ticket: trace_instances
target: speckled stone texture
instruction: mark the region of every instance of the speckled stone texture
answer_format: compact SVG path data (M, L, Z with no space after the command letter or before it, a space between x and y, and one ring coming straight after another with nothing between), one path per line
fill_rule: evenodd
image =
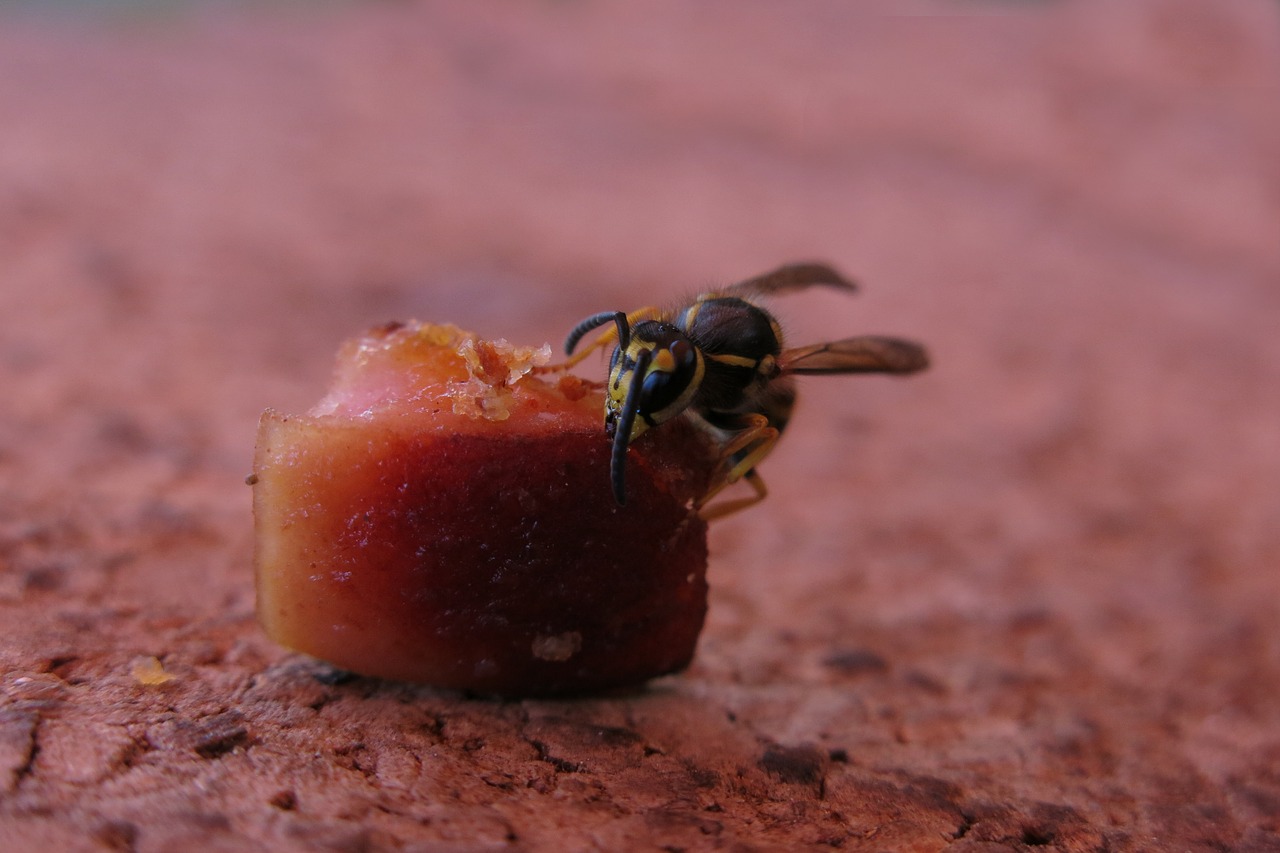
M7 851L725 850L1280 850L1280 32L1278 4L1247 0L764 2L659 3L225 4L97 19L0 9L0 828ZM794 342L878 331L928 343L936 366L921 378L810 378L788 436L764 468L769 502L712 528L709 618L692 669L636 691L571 701L492 702L335 672L268 643L253 619L249 471L256 419L265 406L300 412L321 395L339 342L375 322L406 318L448 321L525 344L553 340L588 312L649 304L805 257L831 260L864 282L860 297L813 293L776 303Z

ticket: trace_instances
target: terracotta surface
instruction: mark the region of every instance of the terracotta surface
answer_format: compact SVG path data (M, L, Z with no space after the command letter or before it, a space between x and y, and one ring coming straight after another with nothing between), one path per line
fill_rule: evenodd
M410 3L233 6L97 21L0 13L0 811L7 850L473 850L477 849L1280 850L1280 157L1280 7L1265 1L918 2L777 4L722 0L699 4L502 4L502 15ZM256 419L265 406L300 411L320 397L339 341L377 321L443 319L527 344L553 340L591 311L642 305L809 257L833 261L865 283L856 301L818 293L777 305L796 342L875 331L929 343L936 366L920 379L812 379L785 442L764 469L770 501L712 529L710 615L692 669L635 692L576 701L497 703L338 674L272 646L254 623L248 474Z

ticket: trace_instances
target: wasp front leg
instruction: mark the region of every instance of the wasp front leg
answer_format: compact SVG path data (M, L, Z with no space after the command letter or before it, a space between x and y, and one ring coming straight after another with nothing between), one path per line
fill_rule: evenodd
M711 479L711 487L695 504L701 518L709 520L725 517L762 501L767 495L767 487L755 468L771 452L781 433L764 415L758 413L744 416L745 426L722 449L720 462ZM749 497L724 501L708 507L707 503L724 489L741 479L745 480L756 493Z

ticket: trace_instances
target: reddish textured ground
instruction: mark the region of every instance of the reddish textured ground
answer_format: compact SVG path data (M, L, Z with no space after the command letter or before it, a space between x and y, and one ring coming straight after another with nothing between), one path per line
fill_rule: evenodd
M92 20L0 11L0 824L9 850L474 850L479 849L1280 850L1280 833L1280 46L1280 7L1250 0L808 3L647 4L259 4ZM936 366L919 379L809 379L788 437L765 467L769 502L712 529L709 618L692 669L638 691L573 701L488 702L393 682L348 678L270 644L254 622L248 474L260 410L303 411L322 394L338 343L375 322L418 316L525 343L554 340L586 313L649 304L800 258L830 259L866 284L857 300L815 293L776 306L796 342L879 331L928 343Z

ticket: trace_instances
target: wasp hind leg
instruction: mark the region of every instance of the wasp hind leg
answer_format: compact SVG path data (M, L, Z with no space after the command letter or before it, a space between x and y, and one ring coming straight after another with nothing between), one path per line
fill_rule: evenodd
M698 512L700 518L704 521L710 521L728 516L761 502L767 497L767 488L763 480L753 468L746 472L742 477L755 491L754 495L747 497L721 501L712 506L701 506Z
M695 506L703 520L708 521L730 515L762 501L767 495L767 487L755 468L772 450L778 440L780 433L763 414L747 415L747 425L723 448L720 465L712 477L710 489L698 500ZM753 496L723 501L711 506L706 504L726 487L742 479L756 492Z

